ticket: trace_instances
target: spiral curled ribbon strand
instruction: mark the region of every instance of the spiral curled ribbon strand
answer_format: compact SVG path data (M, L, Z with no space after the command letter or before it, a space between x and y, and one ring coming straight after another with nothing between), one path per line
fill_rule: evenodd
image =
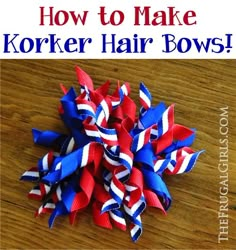
M32 181L36 184L27 196L32 199L41 200L42 204L36 212L35 216L45 213L50 213L49 227L52 227L56 217L60 215L69 215L70 224L74 223L77 213L88 206L92 202L93 219L95 224L110 229L114 226L122 230L129 228L132 240L137 241L143 231L142 226L141 215L148 206L156 207L165 214L171 204L172 199L163 178L165 174L171 175L189 172L194 166L198 157L203 151L194 152L190 147L195 138L195 129L190 129L174 122L174 105L167 107L162 103L152 107L152 95L144 84L140 82L139 97L141 107L136 118L136 105L129 95L131 90L128 82L122 85L118 82L115 92L109 95L110 81L105 82L101 87L94 89L93 82L89 75L77 66L76 71L81 94L77 94L74 88L67 90L65 86L60 85L64 95L61 99L61 103L58 109L62 120L69 131L68 135L48 130L43 131L32 129L34 143L50 148L49 152L38 160L37 166L31 168L21 176L21 180Z

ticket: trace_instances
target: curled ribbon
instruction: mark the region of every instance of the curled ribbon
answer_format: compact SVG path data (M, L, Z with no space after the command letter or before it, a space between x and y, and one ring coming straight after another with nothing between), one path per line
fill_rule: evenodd
M132 240L137 241L143 231L142 226L141 215L148 205L159 209L165 214L171 204L172 199L163 178L165 174L171 175L189 172L194 166L198 157L203 151L194 152L190 147L195 138L195 129L190 129L174 122L174 105L167 107L162 103L156 106L151 105L152 98L151 94L144 84L140 83L139 96L141 107L138 115L136 118L136 105L130 97L130 87L128 83L121 85L118 81L116 89L113 94L109 94L110 82L106 82L100 87L94 90L92 78L77 66L76 71L81 93L77 95L74 88L67 89L61 84L63 96L58 110L62 120L69 131L68 135L62 134L52 131L41 131L36 129L32 130L34 143L51 148L48 153L39 159L37 166L31 168L21 176L21 180L37 182L35 186L29 193L27 197L43 201L36 213L36 217L44 213L51 213L48 226L52 227L56 216L69 214L70 224L74 223L77 213L88 206L92 202L94 223L100 226L111 229L113 225L125 231L129 227Z

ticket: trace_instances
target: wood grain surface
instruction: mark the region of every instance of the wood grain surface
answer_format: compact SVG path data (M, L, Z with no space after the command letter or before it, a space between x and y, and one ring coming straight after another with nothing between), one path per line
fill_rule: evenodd
M1 249L233 249L236 245L236 130L236 60L230 60L2 60L1 65ZM60 217L56 219L53 229L48 229L48 214L39 218L34 218L34 213L41 203L27 199L27 193L32 187L32 183L20 182L19 178L24 171L37 163L38 158L45 154L47 149L33 144L31 133L32 127L55 130L61 132L66 131L57 113L57 108L61 94L58 83L62 83L67 87L73 86L77 87L74 69L75 64L81 67L93 77L96 88L109 78L114 84L117 80L130 82L132 89L131 97L138 103L138 89L140 81L144 81L153 94L153 104L163 101L168 104L175 103L175 112L176 122L197 129L197 137L193 146L195 150L206 149L205 153L201 155L193 171L188 174L164 177L173 199L172 205L166 217L157 209L147 208L142 215L144 233L136 244L132 242L128 231L124 232L117 229L109 230L98 227L93 224L90 207L78 215L75 225L71 226L67 217ZM220 120L221 108L227 106L229 111L228 124L229 155L228 164L228 212L229 226L228 240L218 244L219 222L218 214L220 207L220 178L222 174L218 169L220 149Z

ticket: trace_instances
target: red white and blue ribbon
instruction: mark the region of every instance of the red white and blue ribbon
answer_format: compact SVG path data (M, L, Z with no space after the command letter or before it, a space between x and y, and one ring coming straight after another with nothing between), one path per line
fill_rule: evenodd
M67 90L65 86L61 85L63 95L58 111L69 133L63 134L49 130L43 131L36 129L32 130L34 143L50 148L49 152L40 158L36 166L31 168L21 176L21 180L35 182L34 186L28 195L29 198L40 200L42 204L35 213L36 217L50 212L49 227L52 227L57 216L68 215L70 223L74 223L77 213L92 203L93 219L95 224L110 229L114 226L122 230L129 228L132 240L136 242L143 232L141 215L148 206L159 208L165 215L171 205L172 199L164 180L166 174L170 175L186 173L192 170L199 156L203 151L193 151L190 147L195 138L195 129L190 129L182 125L176 124L174 120L174 104L167 107L164 102L152 107L152 95L142 82L139 90L140 110L136 117L136 105L130 97L130 86L126 81L122 86L118 81L116 89L113 94L109 94L110 82L105 82L101 87L94 89L92 78L80 68L76 66L76 72L80 89L79 95L73 87Z

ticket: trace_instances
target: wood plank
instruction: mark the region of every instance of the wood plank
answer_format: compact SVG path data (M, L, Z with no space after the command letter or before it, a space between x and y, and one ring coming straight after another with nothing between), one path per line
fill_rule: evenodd
M179 249L232 249L236 244L236 133L236 60L231 60L1 60L1 245L1 249L86 249L166 249L170 248ZM32 186L31 183L23 183L19 181L20 175L30 167L35 165L39 157L46 153L47 149L34 145L32 141L31 132L32 127L55 130L61 132L66 131L57 113L57 108L61 94L58 83L62 83L67 87L74 86L78 89L74 68L76 64L89 73L94 81L96 88L109 79L115 84L118 79L122 82L127 81L131 84L132 90L131 96L138 104L138 92L139 82L143 81L150 90L153 96L153 105L163 100L168 104L175 103L175 114L176 122L190 127L197 127L197 137L193 146L195 150L206 149L205 153L201 155L194 170L188 174L176 176L165 176L165 180L168 186L173 199L173 204L166 217L153 208L147 208L142 216L144 232L137 243L132 243L128 232L122 232L117 229L107 230L95 226L92 221L91 207L80 213L74 226L70 225L67 217L61 217L57 219L52 230L48 229L47 223L48 215L38 218L32 216L40 203L27 199L26 195ZM218 169L220 144L218 139L222 137L219 132L220 108L229 106L229 123L228 127L229 151L229 191L227 195L229 202L228 216L229 220L229 240L218 245L219 221L218 215L220 195L219 191L221 174Z

